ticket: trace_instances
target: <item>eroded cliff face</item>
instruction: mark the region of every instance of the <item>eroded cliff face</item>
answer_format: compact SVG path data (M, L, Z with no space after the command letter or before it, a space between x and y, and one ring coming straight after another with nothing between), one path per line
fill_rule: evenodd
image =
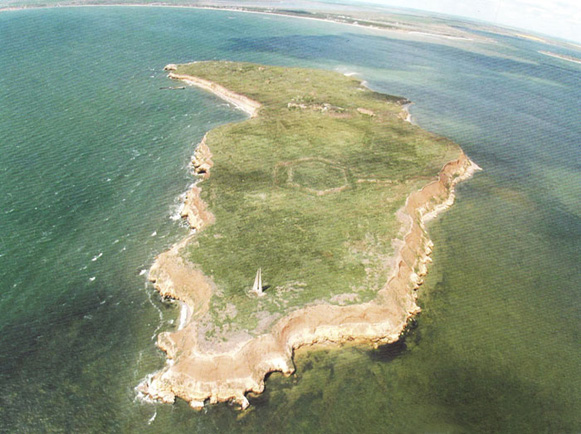
M186 219L190 227L196 230L200 230L208 224L212 224L215 220L213 214L207 208L207 204L200 198L201 190L197 185L193 185L186 193L184 199L182 208L180 213L182 218ZM197 146L191 161L190 166L194 175L196 175L202 179L207 179L210 175L210 170L214 164L211 159L212 155L206 143L206 135Z
M207 134L206 134L196 148L190 164L193 172L197 175L203 179L209 178L211 168L213 167L212 154L209 148L206 144Z
M409 195L404 207L397 213L404 235L398 246L396 264L390 277L373 301L356 305L341 306L321 303L297 310L278 320L268 332L256 337L238 336L226 345L210 345L200 331L200 318L208 311L210 299L215 286L211 280L181 256L180 251L189 242L189 238L158 256L150 272L150 279L161 295L180 300L187 306L187 315L181 319L182 327L174 333L160 333L158 340L158 347L167 353L168 361L166 367L152 376L148 381L140 385L140 390L151 398L173 403L177 396L185 400L194 408L201 408L208 399L210 403L234 401L244 408L248 406L247 392L261 393L264 389L264 379L269 372L280 371L289 376L294 370L292 356L295 348L322 343L338 343L353 341L377 345L398 340L410 317L420 311L416 303L416 290L423 281L432 247L424 226L425 222L450 206L454 200L454 187L458 182L471 176L479 168L462 153L459 158L445 165L436 180ZM184 213L192 228L200 230L215 219L200 197L200 190L196 185L187 193ZM195 172L208 177L212 166L210 151L203 139L191 163Z

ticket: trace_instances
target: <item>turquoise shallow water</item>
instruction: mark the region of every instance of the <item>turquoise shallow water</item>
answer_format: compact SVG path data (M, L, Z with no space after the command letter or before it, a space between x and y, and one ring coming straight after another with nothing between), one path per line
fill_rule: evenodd
M0 13L0 217L0 431L150 432L283 431L297 432L472 431L577 431L581 429L580 307L581 197L580 144L581 131L579 66L536 53L543 45L489 34L497 43L488 45L403 37L332 24L251 14L159 8L77 8ZM413 118L425 128L456 140L484 170L459 188L457 204L429 227L435 243L435 265L421 293L422 313L404 343L371 351L365 347L318 351L297 357L298 373L290 379L271 374L265 394L253 399L252 411L241 414L223 404L195 414L182 401L173 406L136 401L135 385L147 374L163 366L164 357L154 347L155 333L170 328L178 313L174 306L161 304L141 274L157 254L187 232L172 217L180 194L192 181L185 169L194 144L214 125L244 118L242 114L211 96L194 90L162 91L169 83L161 69L166 63L217 58L327 68L359 73L374 89L411 98Z

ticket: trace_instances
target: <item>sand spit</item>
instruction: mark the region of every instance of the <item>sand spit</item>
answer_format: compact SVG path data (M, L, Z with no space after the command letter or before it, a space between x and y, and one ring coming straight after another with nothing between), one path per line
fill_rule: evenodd
M560 54L548 51L544 51L540 50L542 51L537 51L541 54L552 57L571 62L579 64L581 64L581 58L577 58L569 55Z
M425 223L453 204L455 185L481 169L462 152L457 159L446 164L436 179L409 195L403 208L397 212L404 236L399 240L394 270L385 285L372 301L356 305L341 306L326 304L313 305L297 310L278 320L267 333L254 337L249 335L239 336L226 344L214 345L204 339L199 319L208 311L210 299L215 288L214 283L193 264L182 258L181 251L190 241L190 237L158 256L148 276L162 296L180 300L187 305L187 313L179 331L161 333L156 344L167 354L168 362L164 368L151 376L138 387L147 397L169 403L174 402L176 397L184 399L195 409L201 409L207 401L211 403L233 401L245 409L249 404L245 394L249 392L259 393L263 391L265 376L270 372L279 371L287 375L294 373L293 352L300 347L326 343L358 342L375 345L397 341L410 318L421 310L416 303L416 290L423 282L433 245L426 232ZM188 193L185 213L191 226L199 231L215 219L200 197L200 190L196 185ZM245 106L247 112L256 115L259 104L213 83L188 76L172 76L210 90L223 98ZM197 148L191 163L194 171L205 177L210 176L211 154L204 138Z
M216 83L203 79L197 77L169 72L168 76L173 79L181 80L189 85L193 85L213 93L220 98L232 104L252 117L256 117L261 104L243 95L231 91ZM172 71L175 66L176 65L170 64L163 69L170 71Z

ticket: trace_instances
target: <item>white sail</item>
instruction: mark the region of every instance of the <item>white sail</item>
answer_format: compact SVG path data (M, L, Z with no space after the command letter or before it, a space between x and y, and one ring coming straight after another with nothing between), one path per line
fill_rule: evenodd
M262 288L263 288L262 283L261 271L260 267L257 271L257 272L252 290L254 292L259 296L264 295Z

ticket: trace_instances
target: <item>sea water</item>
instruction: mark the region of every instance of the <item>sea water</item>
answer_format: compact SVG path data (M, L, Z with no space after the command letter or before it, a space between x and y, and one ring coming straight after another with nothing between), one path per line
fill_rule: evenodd
M491 43L402 35L322 22L226 11L131 7L95 7L5 12L0 14L0 361L0 431L135 432L249 432L574 431L581 429L580 269L581 237L581 113L581 66L537 53L547 45L483 32ZM251 399L251 410L241 413L224 403L196 413L180 400L174 406L140 401L134 386L166 362L155 346L156 334L179 326L179 306L161 302L144 275L156 255L188 233L175 217L179 196L192 181L186 167L194 145L209 129L226 122L242 120L246 115L199 90L161 90L171 84L162 70L166 63L221 59L324 68L360 75L375 90L411 98L413 120L424 128L456 140L483 171L458 188L457 204L428 227L435 244L434 265L419 295L423 311L402 342L375 350L365 347L330 348L296 355L297 373L289 378L271 374L264 394Z

